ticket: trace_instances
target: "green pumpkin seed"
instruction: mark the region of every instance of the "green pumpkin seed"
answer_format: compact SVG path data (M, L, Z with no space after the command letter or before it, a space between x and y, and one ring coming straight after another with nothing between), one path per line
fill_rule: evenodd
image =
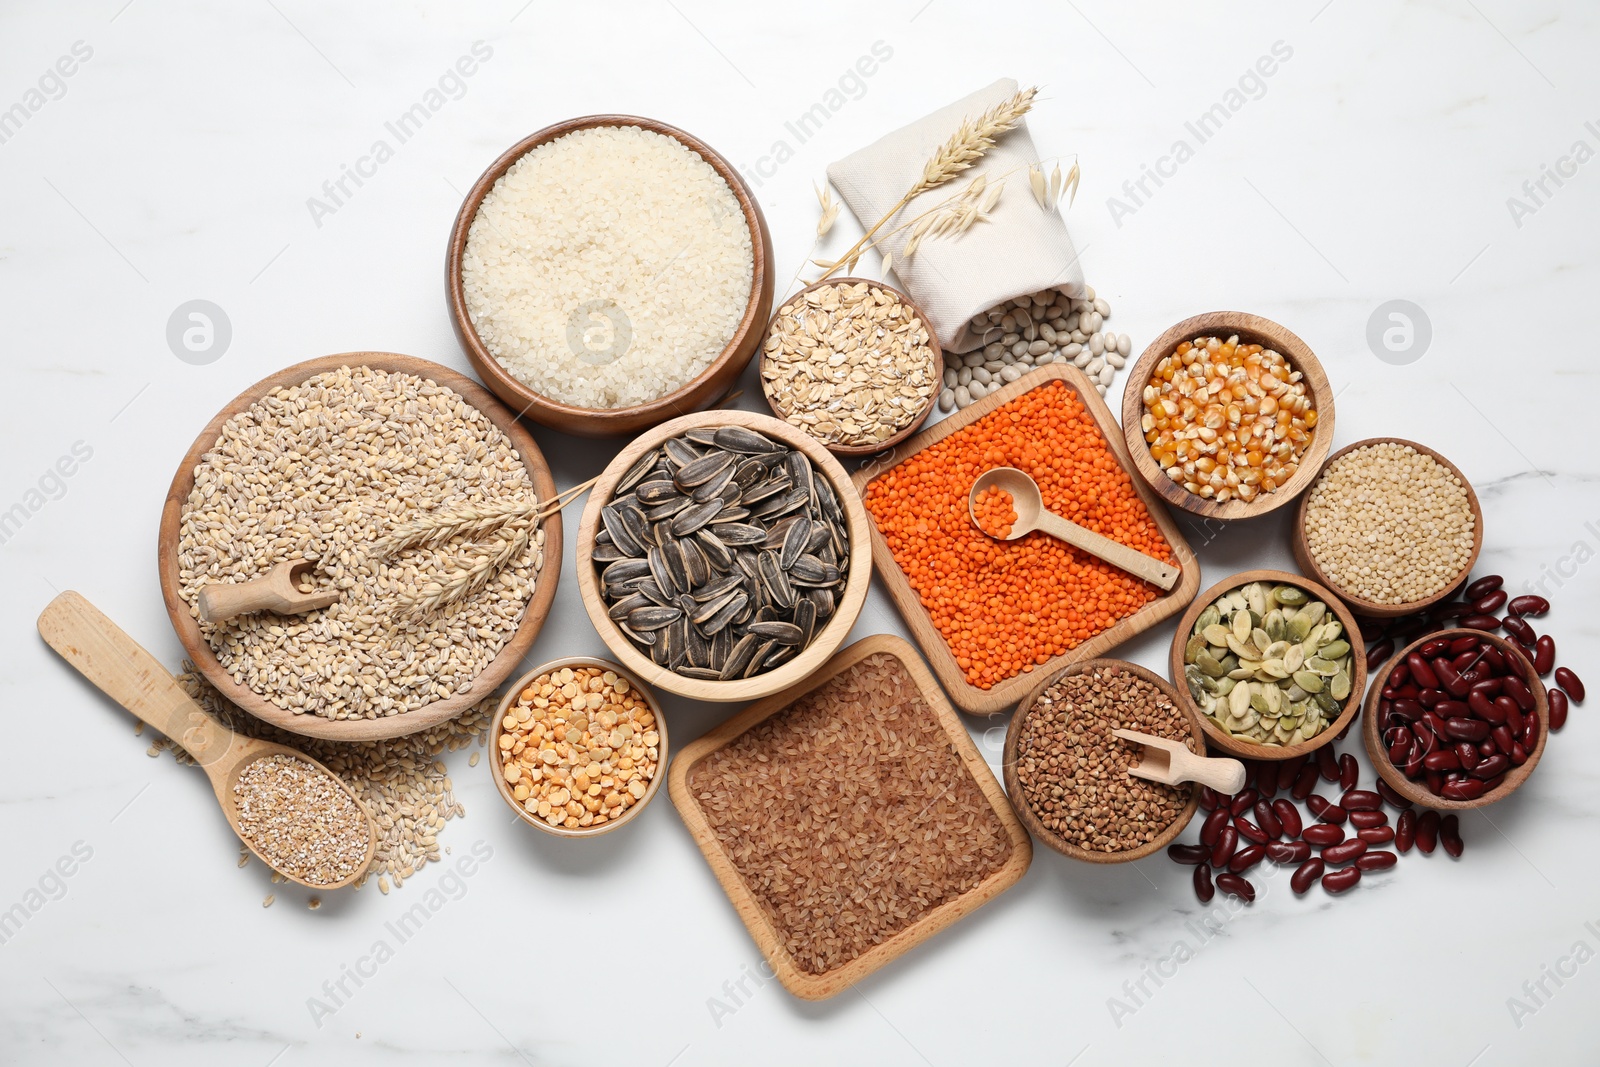
M1335 701L1342 702L1349 697L1352 685L1350 675L1342 670L1333 675L1329 683L1328 692Z
M1313 701L1329 716L1337 715L1340 710L1339 701L1335 700L1327 690L1313 694Z
M1203 635L1205 641L1212 645L1219 647L1226 647L1227 640L1231 633L1230 629L1218 623L1205 628Z
M1314 695L1321 692L1324 687L1323 679L1318 675L1308 670L1300 670L1293 675L1294 681L1299 687Z
M1261 665L1260 672L1274 679L1281 679L1288 678L1291 672L1288 671L1283 660L1279 659L1265 660Z
M1322 601L1313 601L1300 608L1300 615L1307 617L1309 625L1315 625L1321 622L1328 608Z
M1220 663L1208 649L1198 653L1195 660L1195 664L1202 672L1213 677L1221 677L1225 672Z
M1325 660L1336 661L1341 659L1350 653L1351 649L1349 642L1342 640L1332 640L1320 649L1319 656Z
M1241 659L1260 659L1260 652L1249 639L1248 633L1242 638L1235 633L1229 633L1227 641L1227 648ZM1234 618L1242 618L1245 616L1239 615Z
M1286 635L1289 640L1296 642L1304 642L1309 635L1313 623L1302 613L1297 615L1288 622Z
M1193 632L1199 634L1221 621L1221 614L1215 606L1207 606L1200 614L1195 624Z
M1253 624L1250 616L1242 611L1236 611L1230 621L1231 631L1233 638L1241 643L1249 639L1253 628Z
M1310 657L1305 661L1304 668L1323 677L1331 677L1339 668L1339 664L1316 657Z
M1299 645L1289 645L1283 641L1284 649L1280 654L1283 660L1285 668L1291 675L1300 668L1305 660L1303 648Z
M1283 641L1287 631L1287 622L1281 610L1274 609L1267 614L1263 621L1263 627L1273 642Z
M1190 636L1190 638L1186 645L1184 659L1185 663L1193 664L1197 655L1202 651L1206 650L1207 644L1206 639L1198 635Z
M1212 690L1217 696L1224 697L1228 696L1238 683L1236 680L1229 677L1223 677L1223 678L1215 680L1212 686Z
M1234 687L1229 696L1229 702L1230 712L1234 718L1240 718L1249 710L1251 699L1251 687L1247 685Z
M1296 587L1288 585L1280 585L1273 590L1273 597L1278 604L1294 607L1299 607L1306 604L1310 598L1306 592Z

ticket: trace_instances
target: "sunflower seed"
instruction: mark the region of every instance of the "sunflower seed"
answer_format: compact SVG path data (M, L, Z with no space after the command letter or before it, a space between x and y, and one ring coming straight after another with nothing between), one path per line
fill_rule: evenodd
M745 669L750 665L761 642L755 635L746 634L737 640L728 653L721 671L721 678L726 679L738 678L744 676Z
M764 435L746 428L737 426L729 426L716 429L714 437L717 447L744 454L773 453L782 452L782 446L772 441Z
M780 552L780 566L785 570L790 569L808 547L812 529L811 519L802 514L796 518L785 533Z
M660 629L669 625L683 616L681 610L675 606L650 606L634 609L627 618L627 624L634 629L643 632Z
M722 540L710 529L702 529L695 534L696 538L712 567L725 572L734 567L734 557L732 552Z
M725 503L739 500L740 491L737 486L733 486L732 480L734 471L731 465L691 491L692 500L703 502L718 499ZM723 494L731 487L733 491L731 500Z
M715 635L733 623L749 607L750 601L744 592L736 591L725 598L720 608L700 624L701 631L708 635Z
M805 634L802 628L790 622L778 621L765 622L753 623L748 627L748 632L764 639L769 639L785 645L797 645Z
M708 502L694 505L680 514L672 520L671 531L674 536L683 537L695 532L708 524L719 515L723 508L722 502L717 499Z
M691 665L679 668L677 673L688 678L713 681L723 679L724 675L718 670L700 666Z
M734 461L733 453L724 451L713 451L681 466L674 476L674 482L681 488L690 488L700 486L731 467Z
M710 447L715 444L716 429L709 427L698 427L685 432L684 437L694 444Z
M662 479L644 482L636 487L633 494L641 504L648 506L655 506L681 496L676 486L671 480Z
M737 523L718 523L711 528L710 532L725 545L732 547L747 546L764 542L767 535L765 530L756 526Z
M620 495L628 493L648 475L660 457L658 451L651 451L638 459L629 469L619 481L614 494Z
M611 606L607 613L613 621L626 621L627 616L635 609L648 606L653 602L641 594L636 593L630 595Z
M662 448L666 458L674 467L680 469L700 457L700 452L687 441L681 438L674 438L666 441Z
M602 521L616 546L627 556L637 557L644 555L644 548L624 524L624 512L615 505L607 505L601 512Z
M641 577L651 573L648 562L640 559L629 558L614 562L607 566L602 573L602 580L608 584L620 583L629 579Z

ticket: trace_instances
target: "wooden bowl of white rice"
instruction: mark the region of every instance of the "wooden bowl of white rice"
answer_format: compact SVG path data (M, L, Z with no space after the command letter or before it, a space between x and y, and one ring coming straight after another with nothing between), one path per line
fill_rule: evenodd
M484 383L519 414L563 432L592 437L631 434L670 418L708 407L727 394L755 353L771 312L774 273L770 235L759 207L735 169L703 142L664 123L627 115L595 115L568 120L535 133L500 155L471 188L454 223L447 258L447 297L457 337Z

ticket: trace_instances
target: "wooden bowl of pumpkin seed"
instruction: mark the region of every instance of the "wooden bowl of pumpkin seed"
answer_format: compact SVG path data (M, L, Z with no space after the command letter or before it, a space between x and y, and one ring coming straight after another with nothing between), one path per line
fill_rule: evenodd
M1197 597L1179 623L1171 649L1170 672L1180 699L1197 713L1209 746L1240 759L1288 760L1314 751L1341 735L1359 711L1366 681L1365 650L1351 638L1360 632L1349 609L1326 588L1299 575L1273 570L1250 570L1233 575Z

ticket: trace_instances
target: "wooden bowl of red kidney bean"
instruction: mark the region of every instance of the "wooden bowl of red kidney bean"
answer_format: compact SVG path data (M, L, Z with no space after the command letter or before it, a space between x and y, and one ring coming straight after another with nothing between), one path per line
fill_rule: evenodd
M1141 761L1141 745L1115 737L1112 730L1124 728L1181 741L1199 755L1205 750L1198 714L1179 700L1175 687L1144 667L1117 659L1097 658L1077 663L1042 681L1019 704L1010 722L1003 752L1003 781L1016 815L1036 840L1071 858L1093 863L1119 863L1144 858L1167 846L1185 829L1198 809L1200 787L1190 782L1172 787L1127 775L1126 768ZM1096 790L1094 810L1065 803L1059 811L1049 810L1059 801L1087 786ZM1152 834L1144 820L1151 814L1167 822ZM1058 716L1040 712L1048 704L1062 710Z
M1481 630L1459 628L1427 635L1402 649L1381 668L1364 704L1363 734L1369 758L1384 781L1398 794L1424 807L1445 810L1471 810L1506 798L1526 781L1542 756L1551 728L1546 690L1535 667L1513 643Z

